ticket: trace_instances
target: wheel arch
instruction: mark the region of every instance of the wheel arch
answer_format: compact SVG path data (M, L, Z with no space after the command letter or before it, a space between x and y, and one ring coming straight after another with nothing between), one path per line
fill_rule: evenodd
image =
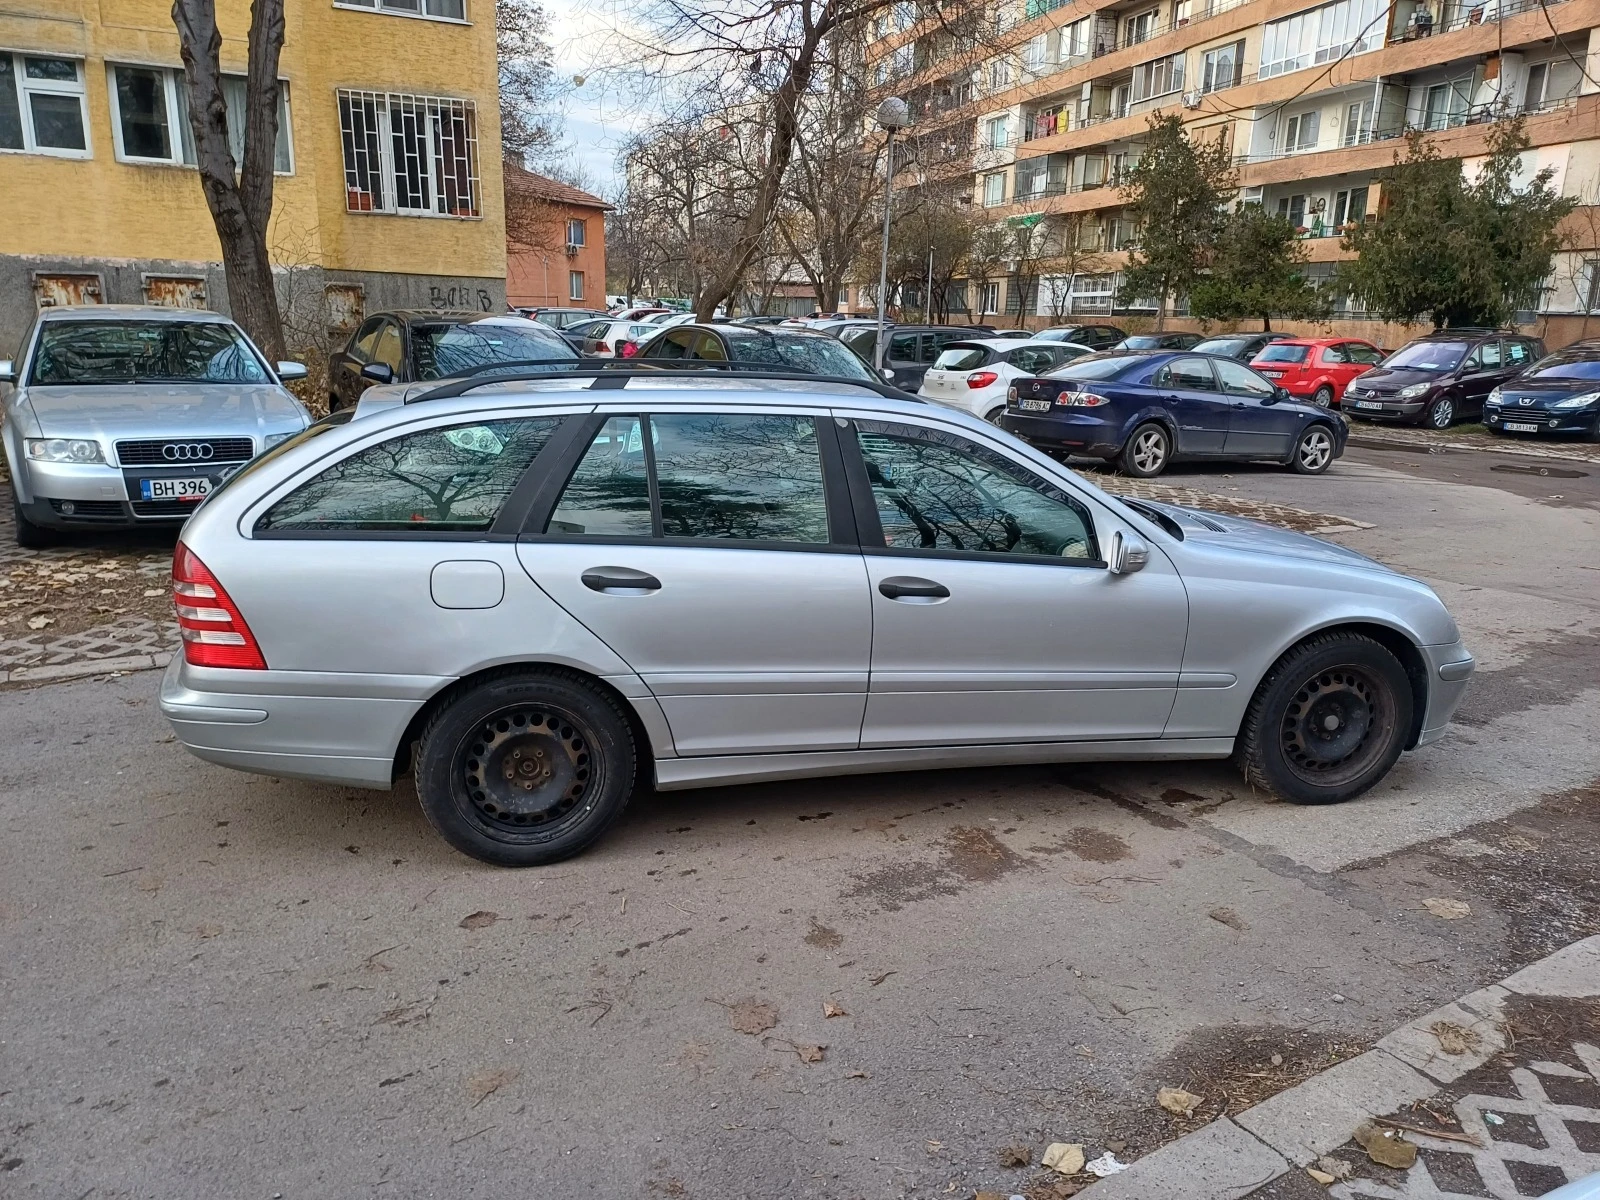
M654 779L654 761L658 754L670 753L670 735L663 716L655 729L640 711L638 700L627 695L609 680L584 667L561 661L528 659L504 662L484 667L450 681L429 696L409 721L393 754L391 778L398 779L412 768L415 745L434 714L463 692L491 678L544 671L560 671L581 677L584 682L604 693L617 703L628 722L641 752L637 755L638 786Z

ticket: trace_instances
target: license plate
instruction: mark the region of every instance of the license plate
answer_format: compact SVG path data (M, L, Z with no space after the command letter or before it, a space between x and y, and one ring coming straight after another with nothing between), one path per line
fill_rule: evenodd
M1283 371L1263 370L1259 372L1268 378L1275 379L1283 378L1284 373Z
M174 500L198 502L208 494L212 486L210 479L204 476L184 478L144 479L140 481L141 499L146 500Z
M1052 405L1052 400L1040 398L1023 398L1018 401L1019 408L1025 411L1042 412L1050 411Z
M1375 401L1352 400L1351 403L1353 407L1361 409L1376 410L1380 410L1384 407L1381 402Z
M1522 423L1507 421L1504 424L1504 428L1509 431L1533 433L1538 432L1540 427L1536 424Z

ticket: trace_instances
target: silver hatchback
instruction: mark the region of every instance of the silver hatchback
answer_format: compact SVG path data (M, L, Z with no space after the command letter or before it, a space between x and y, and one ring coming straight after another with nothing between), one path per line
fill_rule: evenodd
M48 545L61 530L183 522L211 489L247 459L308 426L310 416L282 383L307 374L301 363L268 363L234 322L216 313L164 307L95 305L43 309L14 361L0 361L0 392L13 385L4 399L3 444L11 474L17 541L30 548Z
M1302 804L1342 801L1373 787L1404 751L1442 735L1475 663L1431 588L1341 547L1238 519L1110 496L985 422L865 383L599 370L536 380L456 383L405 404L319 423L250 464L205 502L186 527L174 563L174 592L185 646L164 677L160 705L185 746L205 760L264 774L383 788L410 769L427 818L455 848L509 867L548 863L584 850L617 819L636 790L949 766L1125 759L1233 758L1253 785Z

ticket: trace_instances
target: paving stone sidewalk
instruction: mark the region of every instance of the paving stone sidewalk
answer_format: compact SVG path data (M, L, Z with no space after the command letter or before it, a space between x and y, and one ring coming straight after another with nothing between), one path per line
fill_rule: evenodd
M1409 449L1435 451L1483 451L1532 458L1545 458L1600 463L1600 446L1575 440L1557 441L1542 437L1531 438L1492 434L1480 427L1463 428L1446 431L1358 422L1353 422L1350 431L1350 444L1360 446L1397 446Z

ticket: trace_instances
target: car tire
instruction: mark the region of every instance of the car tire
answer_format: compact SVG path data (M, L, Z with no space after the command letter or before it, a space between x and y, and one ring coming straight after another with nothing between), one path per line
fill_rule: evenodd
M1325 424L1318 422L1308 426L1297 439L1291 459L1291 466L1296 473L1307 475L1321 475L1329 469L1335 456L1336 443L1333 431Z
M434 713L421 734L415 777L417 794L427 820L449 844L466 855L497 866L526 867L554 863L583 852L621 816L635 788L638 752L630 723L617 700L576 672L554 668L542 670L511 670L465 686Z
M1172 440L1165 427L1156 421L1149 421L1137 427L1129 437L1120 454L1118 460L1121 469L1125 474L1139 478L1152 478L1162 473L1170 461Z
M1456 411L1454 399L1447 394L1438 397L1427 406L1421 417L1421 423L1427 427L1441 431L1447 430L1455 423Z
M16 545L26 549L46 549L58 545L59 535L55 530L36 524L27 518L17 497L13 491L12 502Z
M1395 764L1409 735L1413 714L1412 692L1404 667L1388 649L1366 636L1353 633L1331 633L1313 637L1284 654L1261 681L1245 715L1233 755L1248 784L1294 803L1307 805L1337 803L1358 796L1378 783Z
M1003 404L992 409L985 414L983 419L987 422L999 428L1001 419L1007 408Z
M1334 397L1333 389L1326 384L1317 388L1310 400L1315 406L1325 409L1331 409Z

